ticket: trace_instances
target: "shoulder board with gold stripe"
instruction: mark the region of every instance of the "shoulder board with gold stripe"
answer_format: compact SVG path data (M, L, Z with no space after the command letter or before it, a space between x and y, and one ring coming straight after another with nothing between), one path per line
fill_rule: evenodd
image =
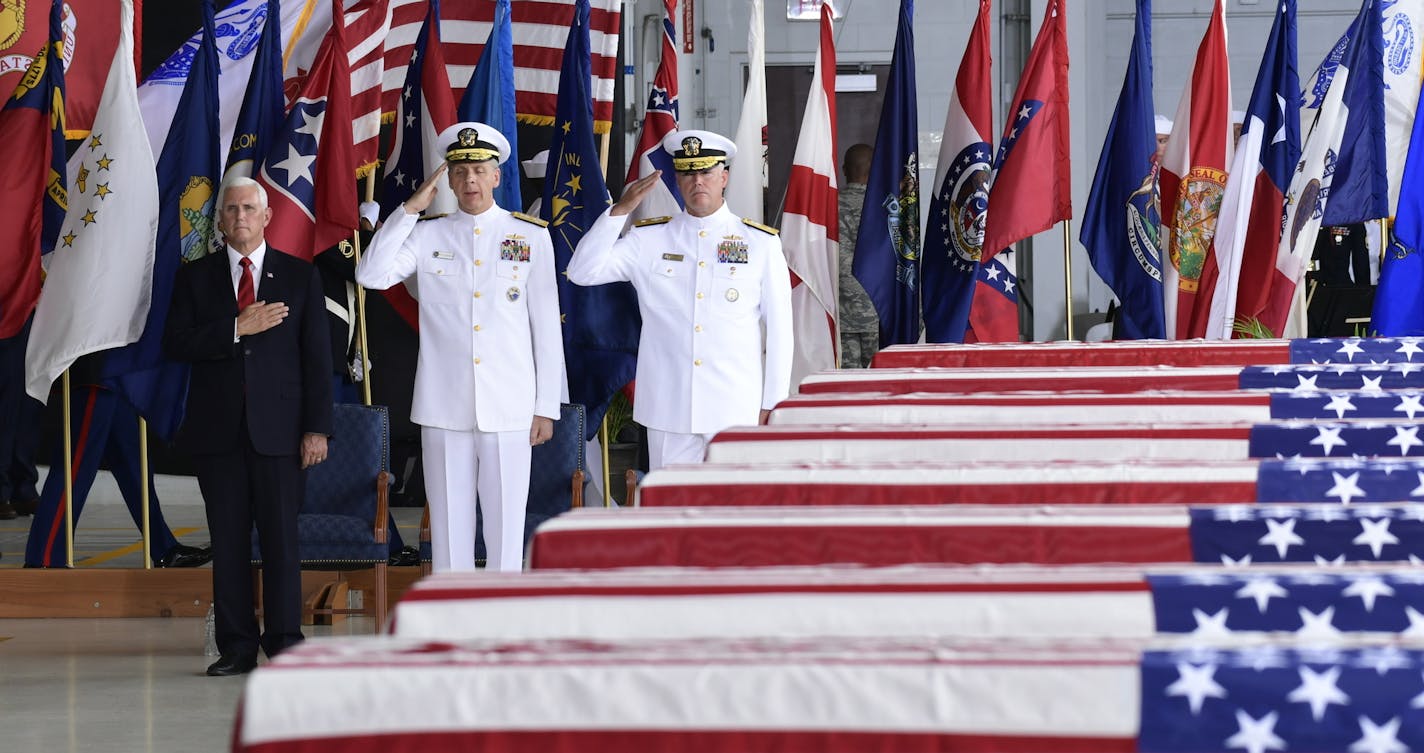
M772 235L779 235L779 230L753 220L744 218L742 221L746 225L757 229Z
M511 212L512 216L521 220L543 227L547 227L549 223L548 222L537 217L520 212Z
M426 221L441 218L447 216L448 213L440 213L442 214L426 215L419 217L418 221Z
M661 216L657 217L653 217L640 220L634 222L634 227L642 227L665 224L669 222L673 218L670 216Z

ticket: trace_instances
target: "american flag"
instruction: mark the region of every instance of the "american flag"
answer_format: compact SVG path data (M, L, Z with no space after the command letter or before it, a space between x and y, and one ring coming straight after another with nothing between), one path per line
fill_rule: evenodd
M1404 561L1424 565L1424 505L1414 503L1356 505L1239 505L1191 508L1189 530L1193 557L1197 562L1240 564L1296 562L1332 565L1356 561Z
M876 354L873 365L877 368L977 367L1162 366L1200 366L1335 363L1410 363L1416 355L1424 359L1424 338L1346 338L1207 341L1130 340L1088 344L1066 341L1005 344L947 345L900 345L883 349Z
M1381 459L1372 460L1346 459L1339 460L1319 459L1264 460L1260 463L1257 500L1263 502L1337 502L1342 504L1392 502L1424 498L1424 462L1417 459Z
M511 3L517 113L520 121L546 125L554 123L562 51L573 15L574 0L544 0ZM490 0L471 0L445 3L441 10L442 50L446 60L453 101L458 102L473 73L494 21L495 3ZM590 19L595 130L606 133L611 122L622 0L592 0ZM389 0L393 16L389 36L385 39L384 94L383 110L390 118L396 110L397 100L428 3L423 0Z

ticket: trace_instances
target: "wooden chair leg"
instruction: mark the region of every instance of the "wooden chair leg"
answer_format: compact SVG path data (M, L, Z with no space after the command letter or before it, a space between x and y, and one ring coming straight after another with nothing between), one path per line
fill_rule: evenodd
M637 478L636 471L630 468L625 471L625 480L626 500L625 504L631 506L635 506L635 495L637 483Z

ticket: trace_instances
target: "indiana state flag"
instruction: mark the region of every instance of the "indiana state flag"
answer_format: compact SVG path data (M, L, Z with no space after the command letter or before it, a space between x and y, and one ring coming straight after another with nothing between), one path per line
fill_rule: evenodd
M589 287L573 285L564 274L578 242L611 203L602 172L594 131L590 95L589 0L578 0L563 56L553 141L550 146L543 201L544 213L549 219L559 285L570 402L584 404L588 416L586 441L594 437L613 394L634 378L640 323L636 295L630 283L622 282Z
M181 263L207 254L215 236L213 220L216 188L220 181L220 145L218 87L219 60L215 42L212 0L203 0L203 36L177 109L177 121L170 130L157 166L160 205L152 283L152 296L144 331L138 341L108 354L105 360L105 382L125 396L161 437L171 439L181 422L189 372L188 363L170 361L162 355L162 340L176 273Z
M921 250L917 100L914 61L913 0L901 0L898 30L862 213L861 226L854 253L853 272L874 304L879 318L881 346L918 342L921 334Z
M511 211L521 211L523 206L519 168L511 19L510 0L496 0L494 24L469 83L458 105L456 118L458 122L481 122L492 126L508 139L512 158L501 165L501 183L493 191L496 205Z
M1125 79L1108 131L1085 209L1080 239L1087 251L1094 269L1119 299L1119 328L1124 339L1165 338L1160 199L1158 188L1152 78L1151 37L1151 0L1137 0L1136 26Z
M267 0L262 32L226 159L226 173L251 177L263 160L267 151L279 133L284 118L285 100L283 89L283 72L280 10L277 0ZM180 119L184 113L181 103L178 110ZM160 171L164 161L160 157Z
M0 339L13 337L20 331L39 299L41 282L41 254L53 250L67 206L65 154L64 71L59 62L63 35L60 0L54 0L50 16L49 43L35 56L0 113L0 139L9 148L5 150L6 169L0 172Z

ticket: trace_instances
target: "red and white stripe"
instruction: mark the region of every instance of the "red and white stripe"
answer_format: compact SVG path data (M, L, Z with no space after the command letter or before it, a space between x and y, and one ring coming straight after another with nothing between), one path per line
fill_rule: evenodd
M999 505L901 506L836 505L792 507L683 507L575 510L543 523L536 531L530 547L530 564L535 570L652 567L716 568L841 564L866 565L1027 563L1053 565L1108 562L1189 563L1193 557L1188 533L1189 519L1186 507L1166 505L1058 506Z
M1258 365L1290 363L1290 341L1279 339L1253 339L1229 341L1194 339L1182 341L1160 340L1133 340L1093 343L1066 341L1019 343L989 343L958 345L896 345L877 351L872 365L877 368L1024 367L1141 366L1161 365L1165 366Z
M1078 569L997 569L921 566L849 570L843 567L682 569L674 568L624 570L597 573L546 571L527 573L516 579L480 574L446 574L423 579L405 593L394 612L393 635L438 640L492 639L497 640L736 638L830 636L931 635L945 637L999 636L1005 638L1060 637L1149 637L1155 632L1150 596L1141 566Z
M733 428L717 433L707 448L706 461L717 463L745 463L916 461L991 461L1015 457L1029 457L1044 461L1092 460L1110 457L1210 461L1249 459L1251 423L1169 424L1153 423L1129 424L1102 417L1099 424L1058 424L1040 421L1032 414L1019 424L1016 416L1001 416L989 421L959 421L943 424L786 424Z
M769 418L772 425L861 424L951 424L972 426L1030 422L1042 425L1055 425L1112 422L1137 426L1224 422L1257 423L1270 421L1270 395L1265 392L1184 391L1106 393L1076 392L967 393L925 392L884 393L847 391L797 394L780 403Z
M384 77L385 40L389 33L392 16L389 7L389 0L369 0L348 11L346 16L348 53L351 76L353 144L359 173L363 174L377 165L382 114L381 87Z
M980 392L1006 392L1026 390L1115 392L1119 393L1152 390L1210 390L1227 391L1237 389L1241 367L1231 366L1188 367L1156 366L1152 367L1084 367L1071 369L1030 367L1009 369L981 368L947 369L881 369L828 371L810 375L801 382L800 393L849 392L946 392L957 393Z
M812 82L788 183L781 226L783 247L792 276L792 302L794 341L791 384L797 385L806 374L835 367L838 362L837 306L838 286L838 194L836 164L835 49L830 5L823 5L819 45Z
M337 749L357 753L418 749L427 753L476 750L563 751L695 750L704 753L817 750L827 753L874 750L1028 751L1123 753L1136 750L1141 655L1147 640L1008 641L992 637L956 640L879 636L847 638L737 640L733 639L513 642L412 640L353 637L313 641L294 647L248 678L234 734L233 751L271 753ZM954 702L926 702L932 696Z
M1175 116L1177 125L1169 139L1162 161L1160 176L1163 229L1167 234L1170 263L1163 263L1164 311L1167 334L1178 339L1204 336L1219 272L1216 247L1212 244L1228 172L1233 158L1232 103L1223 0L1215 0L1213 14L1198 50L1189 86L1184 91ZM1200 257L1201 268L1199 275L1182 276L1180 256Z
M513 40L517 114L523 122L553 124L562 56L573 14L574 0L523 0L511 4L511 29ZM493 25L495 3L485 0L446 1L441 4L442 46L452 87L452 100L458 102L471 77ZM591 0L590 29L593 105L596 131L605 132L611 123L622 0ZM385 113L394 113L413 47L428 4L427 0L390 0L394 19L387 39L383 89Z
M1212 464L1208 473L1199 462L1165 460L1098 460L1067 462L1012 461L982 462L849 462L762 464L710 464L670 466L649 474L638 488L636 504L643 506L818 505L1085 504L1219 504L1252 502L1256 497L1257 461L1221 461Z

